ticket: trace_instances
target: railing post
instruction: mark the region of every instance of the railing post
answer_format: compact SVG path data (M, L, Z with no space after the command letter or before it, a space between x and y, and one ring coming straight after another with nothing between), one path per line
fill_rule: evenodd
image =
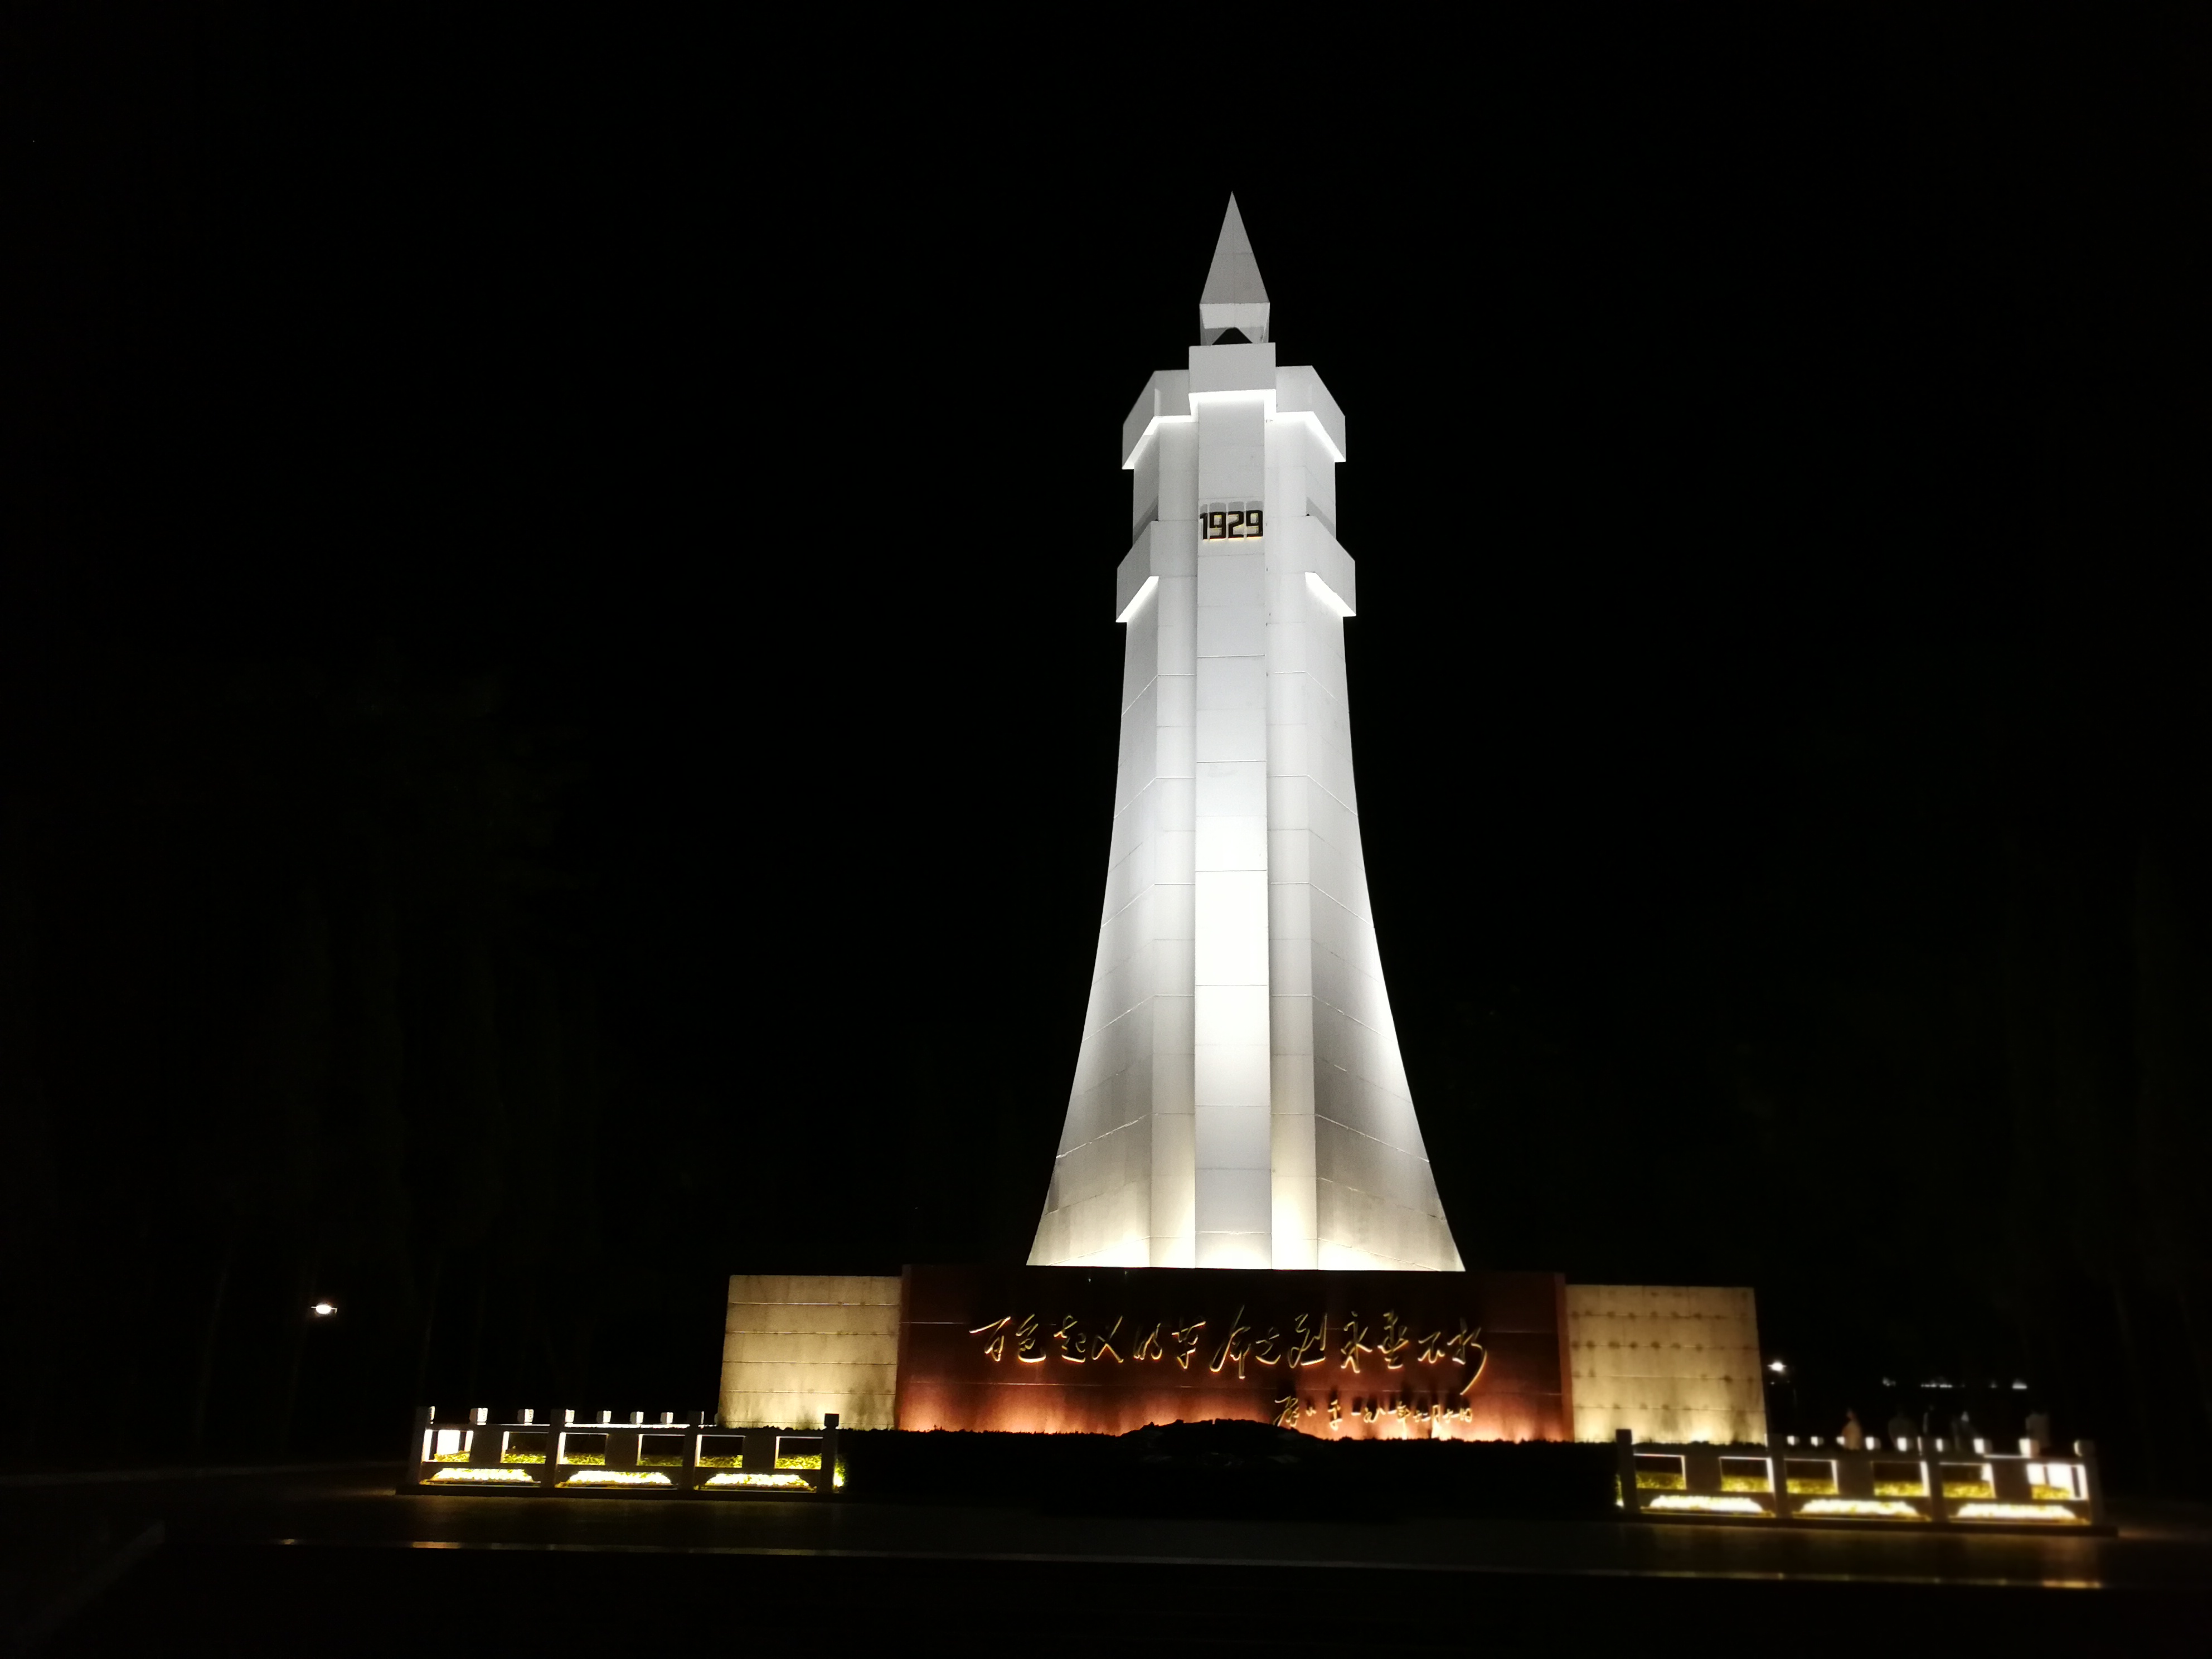
M1923 1435L1918 1441L1928 1488L1930 1522L1935 1527L1947 1528L1952 1524L1948 1501L1943 1491L1942 1451L1931 1449L1936 1443L1936 1437Z
M1706 1443L1686 1446L1682 1455L1686 1492L1718 1496L1722 1490L1719 1453L1717 1448Z
M639 1462L641 1434L636 1427L616 1425L609 1422L606 1433L605 1468L611 1469L636 1470ZM634 1412L631 1415L635 1424L642 1415Z
M545 1431L544 1434L545 1453L538 1484L538 1490L550 1492L559 1484L559 1460L567 1423L572 1413L562 1408L550 1408L544 1413Z
M471 1468L497 1466L501 1461L499 1438L489 1428L488 1409L479 1407L468 1410L466 1431L469 1449L468 1463Z
M1875 1496L1872 1472L1874 1455L1863 1449L1856 1451L1838 1444L1835 1450L1838 1495L1842 1498L1871 1502Z
M1616 1431L1615 1439L1618 1482L1624 1514L1628 1518L1640 1518L1641 1510L1637 1485L1632 1431L1623 1427Z
M820 1481L817 1488L817 1495L828 1497L835 1492L836 1461L838 1452L840 1414L836 1413L825 1413L822 1445Z
M2099 1527L2106 1525L2105 1501L2100 1471L2098 1464L2095 1442L2085 1439L2074 1442L2075 1454L2081 1459L2088 1495L2090 1524Z
M434 1407L426 1406L416 1409L413 1414L413 1426L405 1466L408 1472L405 1485L420 1486L425 1478L424 1466L429 1460L431 1448L428 1437L434 1418Z
M699 1460L703 1425L696 1420L685 1424L682 1442L682 1466L678 1481L679 1490L688 1492L696 1489L699 1482Z

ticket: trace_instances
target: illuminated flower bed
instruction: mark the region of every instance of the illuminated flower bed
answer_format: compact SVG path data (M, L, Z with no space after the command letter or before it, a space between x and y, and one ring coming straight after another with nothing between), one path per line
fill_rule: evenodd
M1656 1497L1643 1504L1643 1508L1654 1511L1765 1516L1770 1513L1765 1507L1751 1498L1673 1492Z
M544 1453L529 1453L508 1450L502 1453L501 1462L507 1465L543 1465L546 1459Z
M744 1488L812 1491L812 1483L795 1474L781 1473L725 1473L714 1475L703 1484L704 1489L724 1490Z
M673 1484L665 1474L601 1468L582 1469L561 1483L565 1487L641 1488L672 1487Z
M431 1484L459 1484L534 1486L536 1478L519 1469L499 1468L448 1468L439 1470L431 1479Z
M1955 1519L1972 1521L2002 1521L2060 1524L2082 1524L2081 1517L2069 1510L2058 1506L1996 1502L1971 1502L1962 1504L1955 1512Z
M1801 1506L1796 1513L1802 1516L1826 1516L1910 1521L1924 1521L1927 1517L1908 1504L1892 1500L1847 1498L1820 1497Z

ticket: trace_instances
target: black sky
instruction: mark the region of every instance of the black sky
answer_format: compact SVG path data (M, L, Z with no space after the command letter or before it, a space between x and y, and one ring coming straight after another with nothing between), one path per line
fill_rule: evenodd
M606 1260L664 1267L710 1349L719 1274L1020 1252L1041 1202L1081 1024L1110 812L1119 650L1109 579L1128 538L1119 422L1151 370L1180 362L1226 193L1237 191L1272 295L1279 352L1318 367L1348 415L1340 529L1362 569L1352 699L1369 871L1401 1035L1448 1208L1470 1258L1584 1277L1755 1283L1774 1338L1873 1368L1875 1348L1939 1365L1948 1328L1987 1367L2030 1365L2021 1304L1998 1288L1946 1315L1947 1285L2013 1280L1914 1209L2003 1212L2001 1169L2069 1158L2063 1133L2020 1130L2018 870L2076 869L2085 927L2124 964L2149 846L2189 892L2203 856L2205 32L2182 8L2071 25L1999 12L1765 8L1487 25L1332 78L1328 53L1252 77L1118 81L1102 66L999 76L953 40L818 55L760 38L432 28L251 10L104 24L57 9L17 14L5 106L15 266L1 605L22 766L63 800L101 763L83 687L276 663L340 677L395 659L435 683L495 673L507 720L564 756L550 951L592 988L617 1131L665 1130L710 1165L778 1171L774 1189L604 1196ZM2143 1163L2135 980L2084 966L2130 1172ZM1927 1293L1910 1318L1836 1301L1903 1277ZM1903 1141L1948 1173L1887 1183L1877 1155ZM624 1379L692 1353L669 1334ZM534 1256L483 1271L501 1298Z

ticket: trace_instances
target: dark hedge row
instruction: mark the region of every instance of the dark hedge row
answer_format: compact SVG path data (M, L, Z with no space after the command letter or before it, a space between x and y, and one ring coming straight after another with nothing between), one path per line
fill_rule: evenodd
M1614 1449L1609 1445L1413 1441L1329 1441L1249 1422L1212 1422L1152 1427L1122 1437L939 1431L855 1431L840 1437L849 1498L860 1500L960 1501L1079 1512L1234 1514L1288 1518L1346 1518L1441 1515L1538 1518L1602 1518L1614 1515Z

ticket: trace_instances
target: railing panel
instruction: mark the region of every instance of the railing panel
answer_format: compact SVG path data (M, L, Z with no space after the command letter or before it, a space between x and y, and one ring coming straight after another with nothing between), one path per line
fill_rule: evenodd
M609 1413L581 1417L574 1410L520 1412L513 1421L493 1421L487 1409L473 1408L462 1419L447 1419L426 1407L416 1411L410 1438L405 1490L640 1497L830 1496L837 1486L838 1418L831 1413L822 1430L797 1432L721 1426L708 1415L680 1419L665 1412L653 1423L636 1412L618 1421Z
M1617 1437L1622 1509L1638 1518L1723 1520L1768 1524L1822 1523L1932 1528L2105 1529L2106 1522L2094 1443L2077 1442L2071 1455L2022 1447L2017 1453L1997 1452L1984 1440L1966 1451L1936 1442L1883 1450L1878 1444L1856 1449L1833 1444L1750 1449L1634 1442L1626 1431Z

